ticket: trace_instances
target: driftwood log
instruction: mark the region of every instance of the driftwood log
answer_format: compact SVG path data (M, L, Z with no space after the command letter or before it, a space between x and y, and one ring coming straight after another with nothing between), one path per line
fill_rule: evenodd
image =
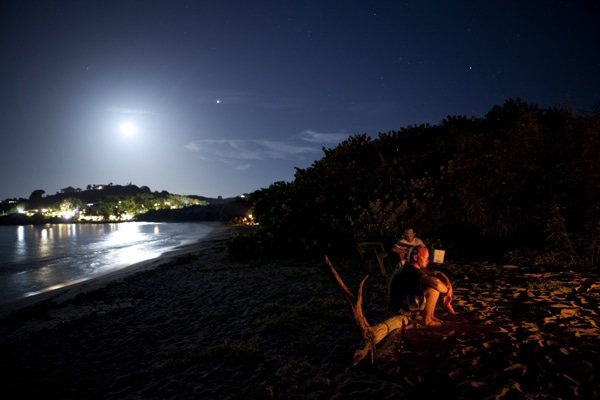
M353 365L355 366L366 357L370 355L370 361L373 366L375 359L376 346L380 342L390 333L396 329L401 329L407 322L407 316L397 315L392 317L374 326L370 326L363 314L362 304L363 288L364 284L368 278L368 274L363 278L359 286L356 297L347 287L330 261L325 255L325 261L343 296L349 305L362 337L363 348L355 350L353 360Z

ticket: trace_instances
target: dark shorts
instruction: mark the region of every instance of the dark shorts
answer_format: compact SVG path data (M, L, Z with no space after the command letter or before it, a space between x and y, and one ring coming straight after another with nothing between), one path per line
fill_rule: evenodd
M422 288L417 288L413 293L406 295L403 299L401 308L405 311L419 311L424 309L426 300L425 299Z

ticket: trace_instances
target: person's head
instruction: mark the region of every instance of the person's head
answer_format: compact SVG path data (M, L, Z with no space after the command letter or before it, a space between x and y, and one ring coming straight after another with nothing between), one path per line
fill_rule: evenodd
M429 261L429 248L422 246L415 246L411 251L411 260L414 265L419 268L427 268Z
M405 237L406 237L408 241L412 241L414 239L415 235L415 233L413 229L407 229L405 232Z

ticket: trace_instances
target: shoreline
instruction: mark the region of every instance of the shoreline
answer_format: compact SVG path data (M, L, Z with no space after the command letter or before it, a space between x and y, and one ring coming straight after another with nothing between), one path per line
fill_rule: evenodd
M231 231L239 228L227 222L202 222L204 224L212 227L212 230L205 236L196 242L179 246L164 253L152 259L146 260L115 270L99 274L87 279L66 284L59 288L48 290L2 303L0 303L0 320L7 318L25 309L46 301L52 301L58 305L80 294L100 289L116 281L121 280L131 275L141 272L150 270L169 262L173 259L180 256L192 253L201 248L203 243L211 241L219 237L227 238L231 236Z

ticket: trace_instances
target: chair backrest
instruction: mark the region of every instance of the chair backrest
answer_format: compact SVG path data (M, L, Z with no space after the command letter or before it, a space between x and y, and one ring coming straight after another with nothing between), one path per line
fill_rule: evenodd
M357 250L359 253L362 260L365 260L365 258L371 258L375 256L376 254L373 249L374 249L371 242L358 242L356 245Z
M390 259L387 252L384 247L383 243L379 242L357 242L356 247L358 251L363 262L371 263L376 261L379 266L380 266L381 272L384 277L387 277L388 273L388 268L391 272L392 268Z
M385 248L381 242L357 242L356 246L360 253L362 250L362 252L371 250L377 252L377 253L381 253L385 252Z

